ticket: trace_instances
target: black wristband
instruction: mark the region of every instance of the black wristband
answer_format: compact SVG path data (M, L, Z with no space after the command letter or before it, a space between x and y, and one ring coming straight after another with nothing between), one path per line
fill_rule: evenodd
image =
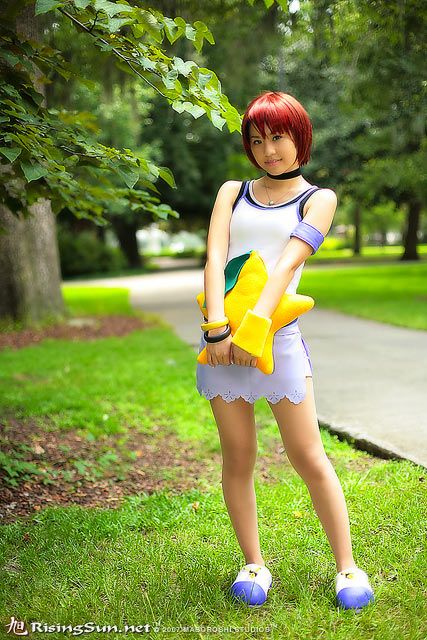
M220 334L213 336L209 336L207 331L204 332L204 338L206 342L213 343L219 342L229 336L231 332L231 328L229 324L224 332Z

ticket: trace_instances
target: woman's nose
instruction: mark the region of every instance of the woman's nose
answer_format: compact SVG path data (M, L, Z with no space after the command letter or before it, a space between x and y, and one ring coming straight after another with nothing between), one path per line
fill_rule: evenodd
M266 140L265 143L265 154L267 158L274 155L275 150L274 149L274 145L272 141Z

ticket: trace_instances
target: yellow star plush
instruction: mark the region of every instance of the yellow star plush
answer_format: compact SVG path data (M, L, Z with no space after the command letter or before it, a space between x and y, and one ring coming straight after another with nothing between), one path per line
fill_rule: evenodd
M268 279L268 273L263 259L255 249L236 257L229 261L225 268L225 283L224 306L225 314L228 318L232 336L234 336L242 321L248 309L254 308ZM274 333L304 313L310 310L314 305L314 299L306 295L284 293L271 317L272 321L262 354L257 360L256 367L265 374L271 374L274 370L273 347ZM206 320L207 313L204 292L200 292L196 298L198 305ZM201 364L207 365L207 356L206 347L198 354L197 361Z

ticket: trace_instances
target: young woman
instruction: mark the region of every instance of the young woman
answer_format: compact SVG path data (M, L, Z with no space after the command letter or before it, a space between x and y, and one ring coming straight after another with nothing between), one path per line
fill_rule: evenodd
M227 181L219 189L210 220L204 281L207 317L200 343L199 353L206 346L208 364L197 364L197 390L209 400L218 429L222 452L222 486L227 509L246 562L231 586L232 595L252 606L264 604L272 581L271 573L266 566L260 549L253 475L257 449L254 409L255 399L265 397L277 422L288 458L305 483L334 554L337 568L335 587L337 603L344 608L360 609L374 599L367 574L356 566L353 556L347 508L340 482L325 452L319 430L313 391L312 368L309 352L298 325L298 318L275 332L273 343L274 371L266 375L256 368L257 358L250 352L234 343L224 311L225 267L232 259L255 249L260 254L267 268L268 279L251 314L243 319L249 332L254 318L267 326L284 292L296 293L306 259L316 251L331 227L337 204L336 194L333 190L312 185L302 176L300 167L309 161L312 141L312 124L303 106L289 94L267 91L254 98L247 107L242 124L243 145L249 160L266 174L253 181Z

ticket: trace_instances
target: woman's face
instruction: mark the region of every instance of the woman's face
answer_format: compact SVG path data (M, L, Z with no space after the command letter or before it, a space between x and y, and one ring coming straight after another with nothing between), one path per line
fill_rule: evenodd
M251 148L254 158L261 168L272 174L279 174L297 168L299 165L297 161L297 151L289 133L272 134L268 126L265 125L266 138L263 139L260 132L250 123L249 133Z

